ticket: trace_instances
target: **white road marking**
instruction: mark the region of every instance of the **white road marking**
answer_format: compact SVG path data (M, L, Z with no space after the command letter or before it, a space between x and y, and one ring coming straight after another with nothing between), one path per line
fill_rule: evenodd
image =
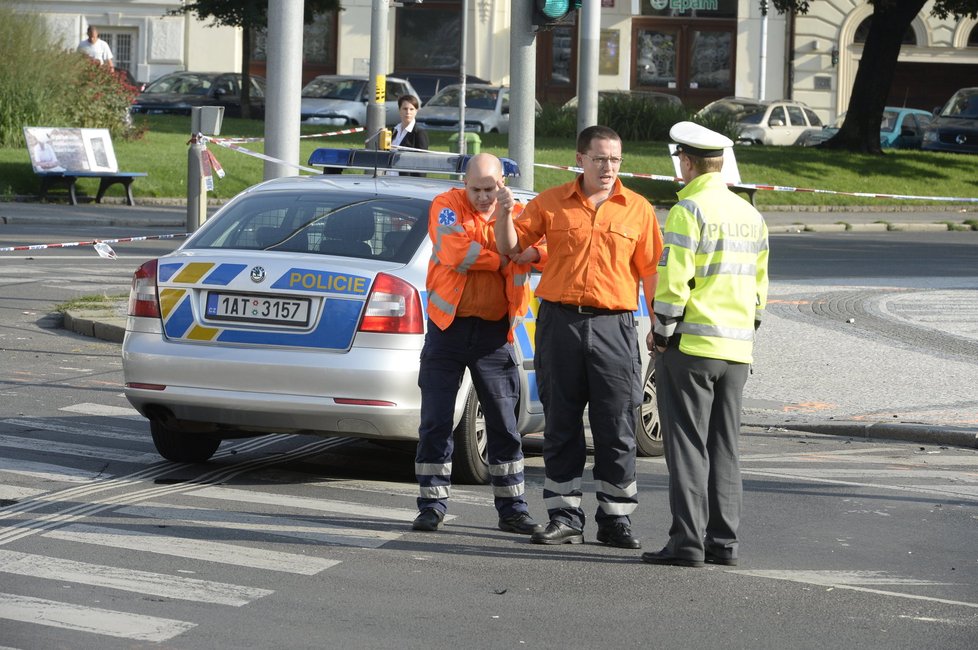
M81 403L69 406L63 407L58 410L89 415L115 417L121 417L138 420L145 420L141 414L132 407L120 407L91 403Z
M92 425L83 427L61 424L45 418L11 418L0 421L0 424L9 424L30 429L72 434L100 437L119 440L126 440L147 443L151 441L147 425L145 433L134 433L131 428L119 428L101 424L97 426ZM146 421L140 416L140 420Z
M332 544L372 548L379 548L389 541L400 538L404 532L383 531L335 526L319 521L303 522L297 519L266 515L224 511L151 502L114 510L113 513L137 517L161 519L170 522L177 520L200 525L217 525L226 529L243 530Z
M174 599L238 607L275 592L270 590L230 584L87 563L4 550L0 550L0 572L18 575L113 589Z
M0 618L4 619L134 640L159 643L175 637L196 627L193 623L58 602L50 600L10 594L0 593Z
M110 476L94 471L24 460L15 460L0 456L0 472L33 477L40 480L76 483L89 483L97 477L110 478Z
M361 503L346 502L300 496L283 495L267 493L258 493L239 489L216 487L207 487L186 493L195 496L223 500L281 506L287 508L297 508L353 515L366 518L379 518L400 521L412 521L417 514L417 509L393 508L365 505ZM446 519L453 517L449 515Z
M26 487L11 485L0 484L0 499L17 501L48 492L47 490L30 488Z
M39 452L45 454L58 454L137 464L149 464L161 462L160 456L155 453L143 453L131 451L113 451L103 448L87 445L68 443L63 443L47 440L35 439L13 436L0 435L0 447L5 447Z
M868 571L752 570L731 570L730 573L749 576L789 581L820 586L863 592L895 597L969 607L978 609L978 603L950 600L900 592L889 591L869 588L864 585L928 586L954 584L894 576L884 572Z
M341 562L340 561L218 542L139 532L81 524L74 524L47 532L42 536L68 541L168 555L211 562L305 575L314 575Z
M741 475L761 476L781 479L790 478L812 482L852 487L861 487L870 489L902 491L933 496L952 497L968 500L972 500L978 497L956 491L954 486L936 484L927 486L910 486L879 483L867 483L852 481L845 481L819 478L797 474L786 470L778 471L774 468L766 471L750 470L741 468Z

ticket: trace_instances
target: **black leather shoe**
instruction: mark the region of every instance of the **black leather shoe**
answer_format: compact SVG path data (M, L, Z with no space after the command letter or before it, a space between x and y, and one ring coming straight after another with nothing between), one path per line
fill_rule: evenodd
M738 559L734 557L724 557L707 551L705 554L705 562L709 564L728 566L738 566Z
M529 535L542 531L544 526L533 521L532 517L527 512L522 512L505 517L500 517L498 523L499 529L506 532Z
M599 527L596 537L598 542L615 547L630 549L637 549L641 548L641 542L631 534L631 530L628 524L621 522Z
M444 514L434 508L424 508L414 520L412 526L413 530L431 532L439 530L444 519Z
M659 565L667 565L687 567L704 567L704 561L678 557L671 555L665 548L659 551L643 553L641 557L642 561L647 563Z
M531 543L552 545L561 544L583 544L583 535L581 531L559 521L550 521L544 530L532 534L531 539Z

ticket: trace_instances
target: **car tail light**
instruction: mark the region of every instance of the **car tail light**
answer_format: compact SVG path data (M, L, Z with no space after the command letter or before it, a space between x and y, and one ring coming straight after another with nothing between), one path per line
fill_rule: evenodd
M415 334L423 334L422 312L419 293L414 287L402 279L383 273L378 273L369 294L366 309L359 330L363 332Z
M158 300L157 277L158 262L154 259L145 263L138 268L134 274L131 287L128 309L128 316L160 318L161 314Z

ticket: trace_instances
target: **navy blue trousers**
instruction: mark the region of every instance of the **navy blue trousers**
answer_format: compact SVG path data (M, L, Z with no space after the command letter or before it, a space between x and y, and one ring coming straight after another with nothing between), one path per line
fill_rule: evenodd
M420 489L418 509L433 508L445 513L450 494L454 407L465 370L469 369L485 420L489 469L495 505L501 517L526 512L521 436L516 427L516 410L519 398L520 384L513 346L507 340L509 328L508 319L489 321L473 317L456 318L445 331L429 320L419 371L419 385L422 394L421 419L415 469Z

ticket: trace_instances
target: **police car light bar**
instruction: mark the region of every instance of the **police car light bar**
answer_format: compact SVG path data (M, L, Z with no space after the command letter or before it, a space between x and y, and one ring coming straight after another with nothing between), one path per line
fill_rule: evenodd
M463 175L467 164L473 155L444 154L432 152L371 150L322 148L313 151L308 161L309 165L324 166L324 172L346 169L376 170L424 173L439 173L455 175ZM517 177L521 174L518 165L513 159L501 158L504 177Z

